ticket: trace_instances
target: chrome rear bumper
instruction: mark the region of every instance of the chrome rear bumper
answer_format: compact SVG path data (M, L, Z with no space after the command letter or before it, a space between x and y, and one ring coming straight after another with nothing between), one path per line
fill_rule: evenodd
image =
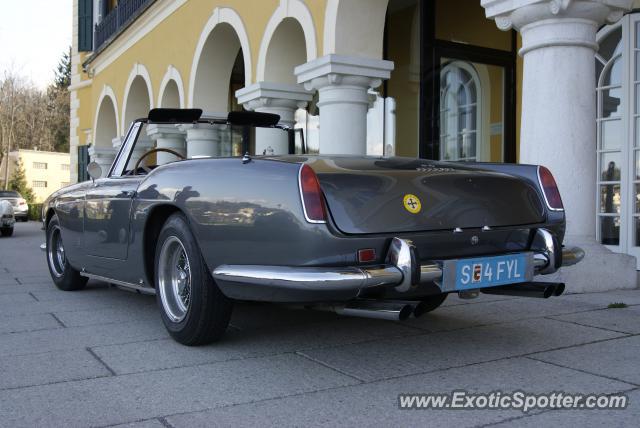
M279 302L303 302L344 301L356 298L364 291L376 287L388 287L400 292L406 292L422 284L437 284L442 292L451 291L442 288L443 264L440 260L414 266L412 254L412 245L410 241L394 237L384 265L375 266L345 267L302 267L247 265L222 265L213 270L212 274L216 282L226 296L234 299ZM550 232L540 228L536 237L545 245L541 248L533 252L534 275L554 273L561 266L574 265L583 259L584 251L578 247L562 248L560 254Z

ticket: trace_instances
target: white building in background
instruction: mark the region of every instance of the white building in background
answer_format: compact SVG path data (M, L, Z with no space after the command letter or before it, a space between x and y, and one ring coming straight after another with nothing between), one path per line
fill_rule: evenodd
M70 184L70 157L69 153L64 153L22 149L16 151L10 152L9 161L9 181L14 174L18 162L20 162L25 172L26 183L33 191L36 198L35 202L42 202L52 193L57 190ZM4 182L6 163L4 161L0 171L0 183L4 189Z

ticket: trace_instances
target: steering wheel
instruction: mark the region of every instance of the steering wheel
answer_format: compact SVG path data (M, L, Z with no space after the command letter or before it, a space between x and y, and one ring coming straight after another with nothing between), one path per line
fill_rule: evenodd
M186 157L179 153L173 150L165 148L155 148L146 152L140 157L136 163L134 168L132 171L133 175L137 171L141 164L142 160L151 154L159 152L164 152L169 153L177 157L182 160L186 160ZM143 168L147 174L150 172L150 169L144 166L141 168Z

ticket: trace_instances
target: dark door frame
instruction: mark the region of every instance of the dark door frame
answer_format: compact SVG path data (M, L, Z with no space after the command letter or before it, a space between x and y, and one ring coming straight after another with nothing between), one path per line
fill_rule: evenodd
M512 30L511 35L511 50L507 51L436 39L435 1L420 1L420 36L421 40L420 59L421 70L420 101L419 142L419 154L420 158L439 159L439 152L440 70L441 58L448 58L499 66L504 68L503 131L503 156L504 162L513 163L517 162L516 151L516 105L517 101L516 88L517 33Z

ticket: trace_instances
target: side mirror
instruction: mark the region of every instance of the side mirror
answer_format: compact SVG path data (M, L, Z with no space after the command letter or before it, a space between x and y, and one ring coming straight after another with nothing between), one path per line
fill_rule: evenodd
M98 163L94 162L90 162L87 166L87 171L92 180L94 181L102 176L102 169L100 165Z

